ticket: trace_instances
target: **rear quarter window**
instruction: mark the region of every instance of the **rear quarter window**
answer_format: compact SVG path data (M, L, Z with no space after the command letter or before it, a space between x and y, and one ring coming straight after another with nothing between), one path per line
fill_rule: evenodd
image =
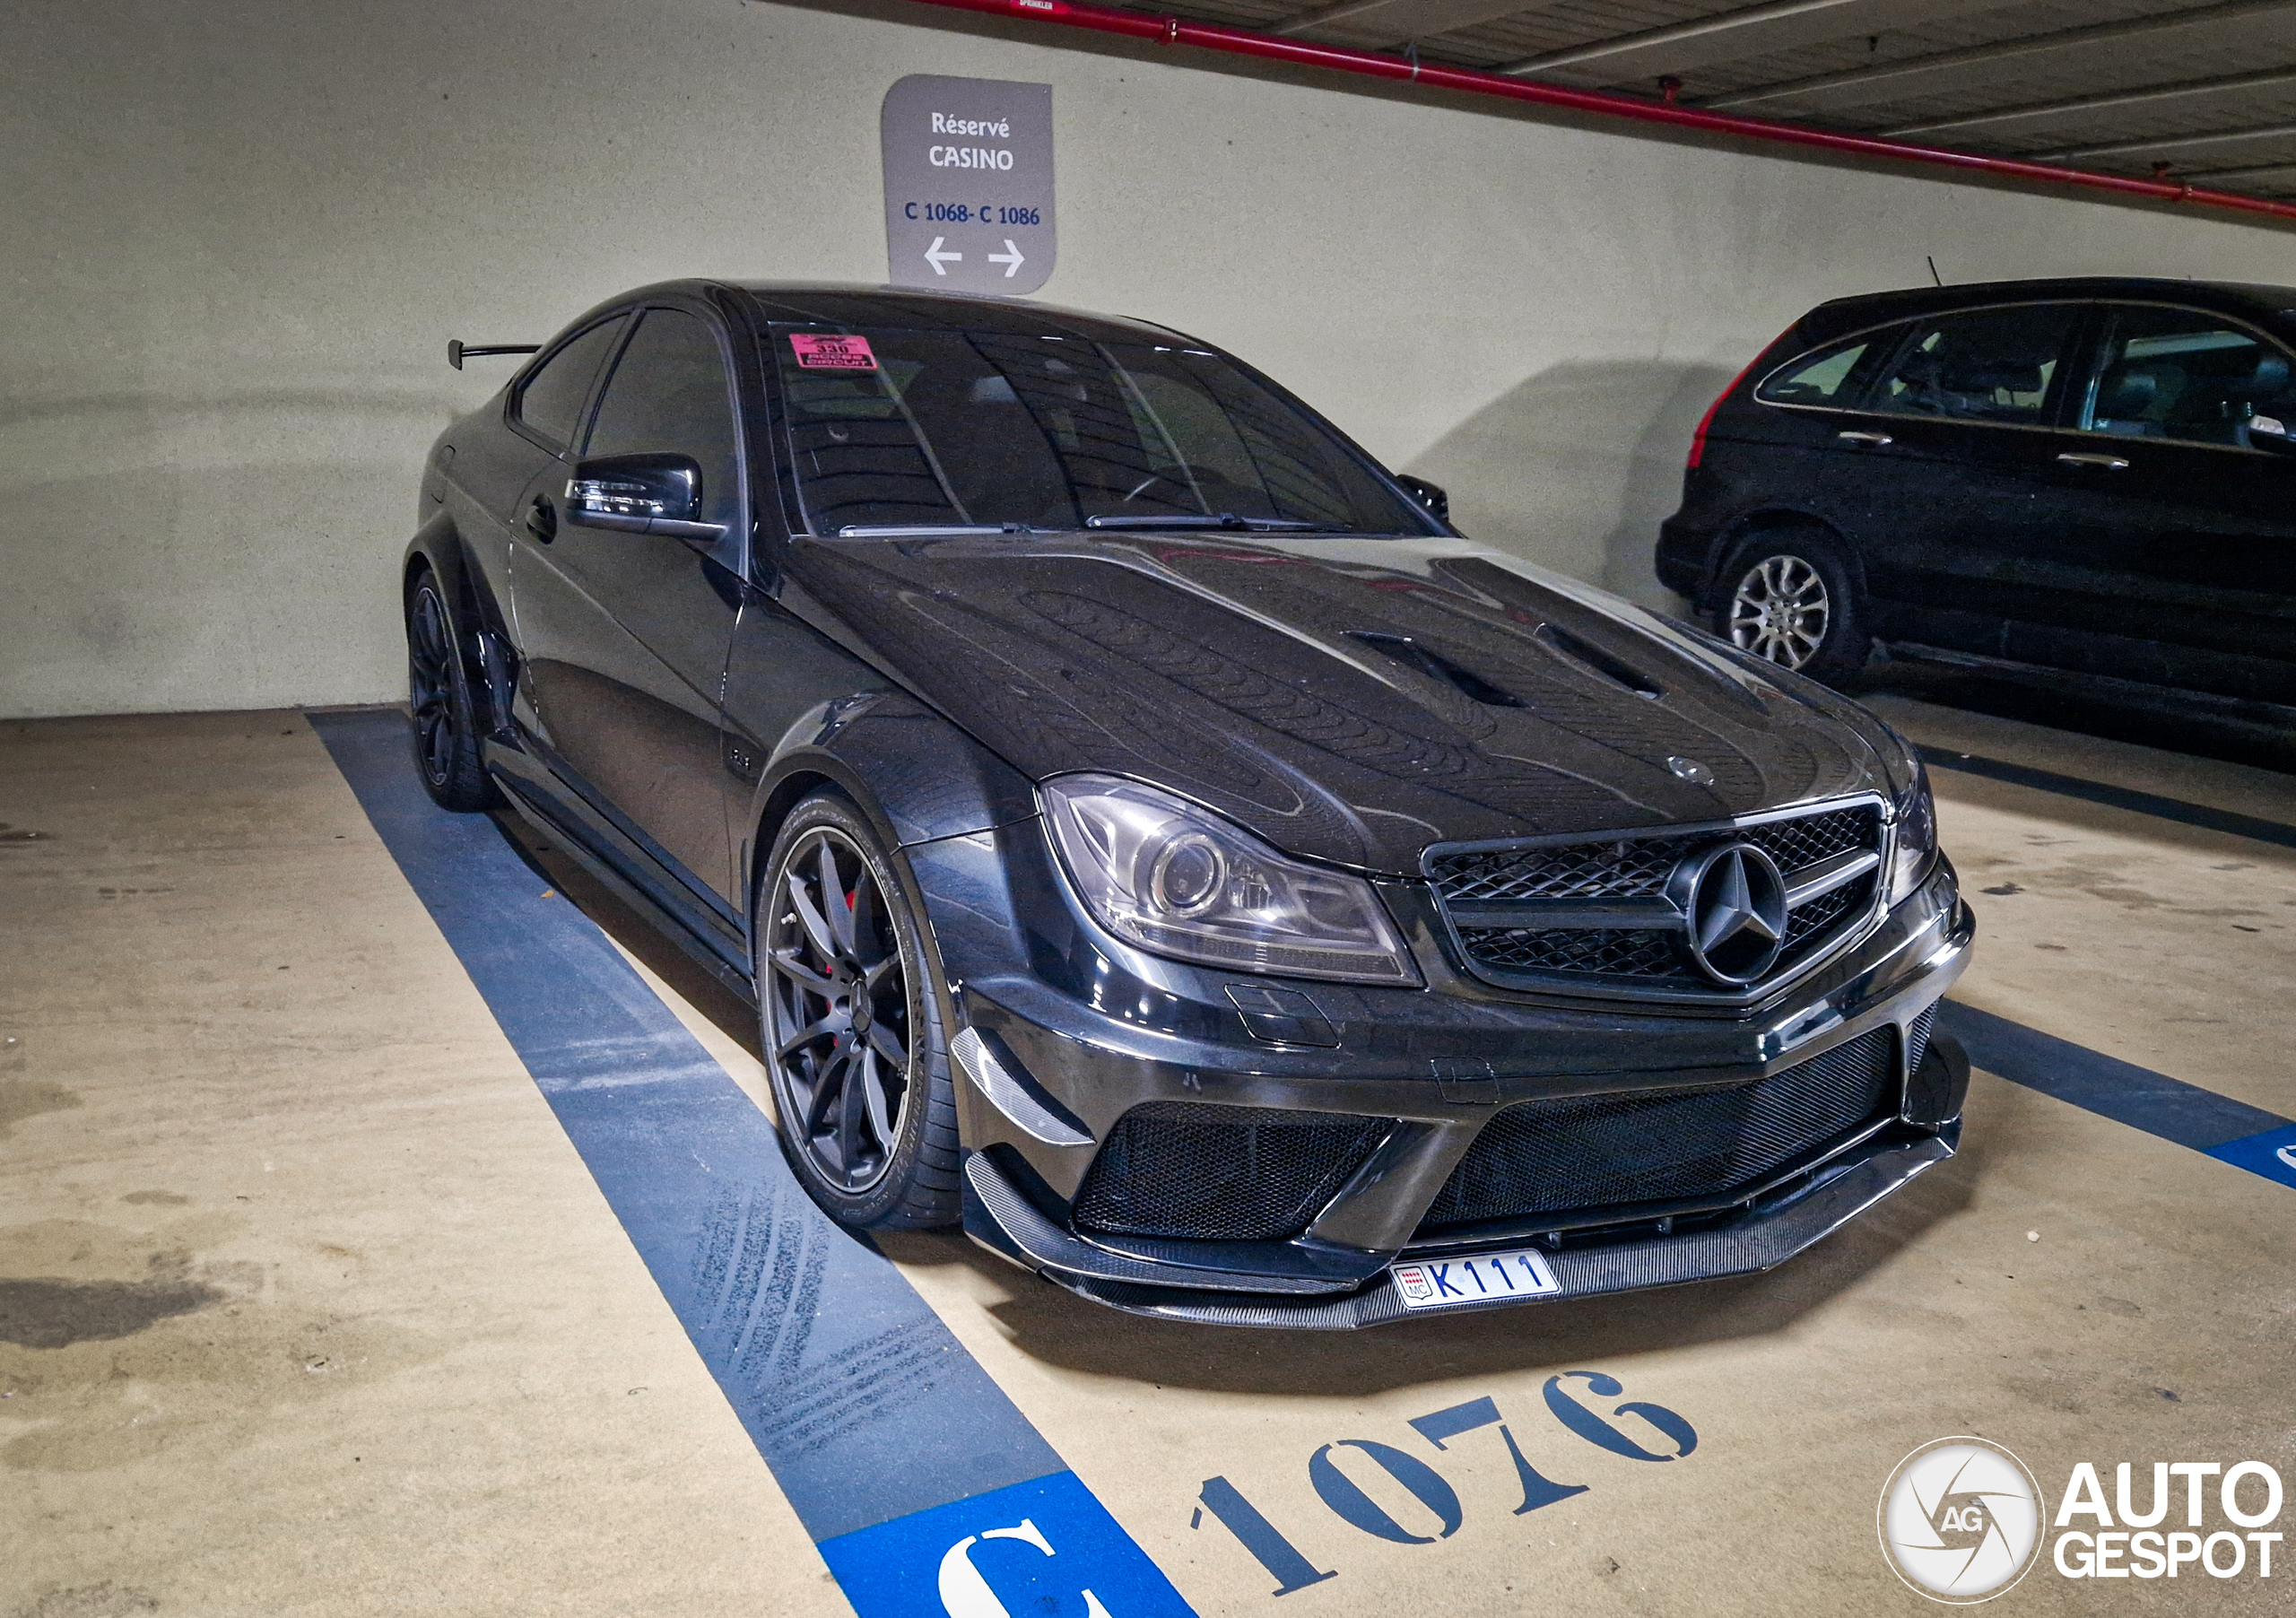
M1874 350L1892 347L1895 333L1885 335L1872 334L1797 358L1775 371L1758 387L1754 397L1768 404L1848 407L1861 389Z
M518 387L512 407L514 418L556 448L570 445L578 430L580 414L600 366L621 333L626 317L618 314L592 326L560 346L539 363Z

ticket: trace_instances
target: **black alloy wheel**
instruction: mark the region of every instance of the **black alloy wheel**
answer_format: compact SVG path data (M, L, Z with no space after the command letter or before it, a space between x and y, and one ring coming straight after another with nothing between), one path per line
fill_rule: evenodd
M484 767L474 723L468 672L457 649L455 630L435 577L425 571L409 597L407 617L410 711L415 761L425 788L437 804L455 812L475 812L491 807L497 799Z
M1790 530L1754 536L1739 546L1723 573L1714 620L1716 633L1736 646L1780 666L1816 677L1840 674L1864 666L1872 648L1854 578L1839 548L1830 537L1813 531Z
M921 935L874 831L864 815L843 796L825 791L802 802L783 824L759 889L753 931L763 1046L784 1149L809 1194L841 1223L857 1228L918 1228L952 1223L960 1213L954 1104L935 1000L925 980Z

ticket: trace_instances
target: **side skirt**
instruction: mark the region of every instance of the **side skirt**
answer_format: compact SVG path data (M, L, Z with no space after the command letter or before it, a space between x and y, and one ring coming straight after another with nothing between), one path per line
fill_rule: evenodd
M644 881L628 870L614 850L602 848L576 817L552 800L555 796L519 769L505 768L504 749L491 744L487 749L490 771L512 807L531 825L550 836L587 870L716 979L747 1003L755 1004L756 996L747 962L721 924L697 908L681 904L664 885ZM521 754L512 754L532 770L534 761Z

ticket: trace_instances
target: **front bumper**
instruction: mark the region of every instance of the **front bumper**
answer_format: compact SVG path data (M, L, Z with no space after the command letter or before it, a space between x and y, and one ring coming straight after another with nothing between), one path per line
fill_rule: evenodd
M1959 1119L1925 1117L1907 1103L1902 1054L1965 963L1975 926L1946 863L1865 937L1770 1002L1742 1013L1595 1005L1496 990L1457 971L1431 917L1388 893L1430 979L1425 990L1284 984L1313 1002L1292 1018L1244 1017L1228 990L1265 989L1272 980L1203 970L1139 954L1099 931L1068 902L1032 822L905 850L933 926L957 1047L967 1231L978 1244L1083 1296L1132 1312L1222 1324L1344 1329L1405 1318L1387 1273L1398 1257L1544 1248L1565 1299L1760 1271L1792 1257L1955 1150ZM1883 1113L1724 1195L1428 1228L1427 1214L1487 1124L1515 1103L1712 1090L1761 1082L1870 1035L1892 1039L1900 1066ZM1089 1171L1120 1118L1150 1102L1210 1103L1382 1120L1387 1131L1361 1163L1289 1234L1274 1239L1223 1240L1112 1234L1075 1216Z
M1754 1202L1743 1218L1726 1228L1561 1249L1547 1258L1561 1290L1535 1300L1496 1299L1431 1311L1448 1315L1658 1287L1767 1271L1800 1253L1955 1152L1960 1132L1958 1120L1925 1137L1873 1144L1845 1153L1796 1182ZM1410 1318L1386 1267L1352 1292L1300 1297L1300 1290L1240 1292L1247 1278L1231 1275L1176 1283L1170 1268L1135 1263L1112 1271L1108 1255L1057 1230L999 1175L988 1157L970 1159L965 1192L965 1231L979 1244L1084 1297L1132 1313L1198 1323L1284 1329L1353 1329Z

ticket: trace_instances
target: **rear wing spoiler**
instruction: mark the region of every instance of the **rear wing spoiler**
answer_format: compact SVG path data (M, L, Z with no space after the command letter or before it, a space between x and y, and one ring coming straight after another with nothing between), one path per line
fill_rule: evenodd
M466 344L458 339L451 339L447 345L448 362L454 370L462 370L465 358L508 354L531 354L538 352L540 344L481 345Z

